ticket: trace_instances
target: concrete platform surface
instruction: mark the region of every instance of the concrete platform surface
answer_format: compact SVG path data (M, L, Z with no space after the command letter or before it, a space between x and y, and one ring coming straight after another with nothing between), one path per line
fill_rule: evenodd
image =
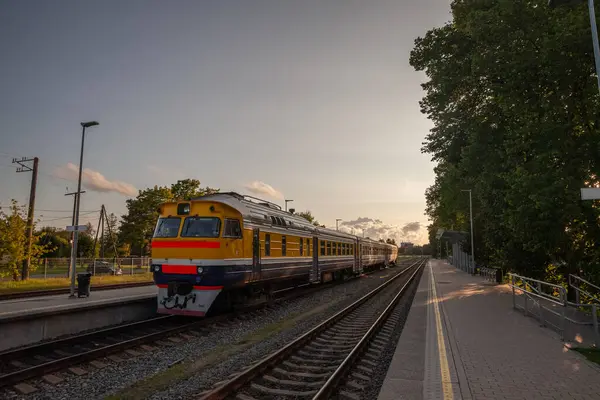
M431 260L424 271L413 304L378 398L382 400L412 399L549 399L600 399L600 367L573 351L567 349L553 331L542 327L534 320L513 309L511 290L505 285L493 285L457 269L440 260Z
M99 291L94 292L92 285L90 297L74 298L69 298L67 294L0 301L0 323L21 319L35 318L48 313L67 312L105 306L112 303L118 303L129 302L148 299L157 296L157 286L145 286L129 288Z

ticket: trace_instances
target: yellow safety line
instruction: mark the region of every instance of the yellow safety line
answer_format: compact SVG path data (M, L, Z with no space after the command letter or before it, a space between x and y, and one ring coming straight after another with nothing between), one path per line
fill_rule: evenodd
M439 302L436 291L435 280L431 264L430 265L430 269L431 283L433 302L436 324L437 339L439 351L440 366L442 389L444 399L453 400L453 390L449 368L442 326L441 315L438 304Z

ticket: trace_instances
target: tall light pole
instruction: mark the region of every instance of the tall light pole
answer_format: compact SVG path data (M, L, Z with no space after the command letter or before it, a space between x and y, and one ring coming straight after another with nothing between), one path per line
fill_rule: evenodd
M295 200L290 200L286 199L284 200L285 202L285 209L286 213L288 209L288 202L292 202Z
M594 0L587 0L589 13L594 54L596 71L599 91L600 93L600 47L598 39L596 20L594 8ZM579 4L585 2L585 0L549 0L548 3L549 7L554 8L561 6L567 6Z
M85 130L87 128L99 125L97 121L81 122L82 130L82 137L78 179L78 188L76 194L75 193L76 199L74 221L74 229L73 242L71 256L71 273L70 298L75 298L75 286L76 264L77 253L78 237L79 214L80 206L81 184L83 165L83 159L85 135Z
M336 219L336 231L339 231L338 222L343 220L341 219Z
M473 190L470 189L466 190L460 190L463 192L468 192L469 194L470 219L471 245L471 252L472 274L476 273L475 272L475 261L474 254L475 250L474 246L473 225L473 220L472 199L472 191Z

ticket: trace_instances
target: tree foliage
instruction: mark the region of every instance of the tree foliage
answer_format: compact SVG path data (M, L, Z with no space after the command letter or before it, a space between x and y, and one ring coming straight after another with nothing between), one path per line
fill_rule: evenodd
M149 246L158 216L158 208L160 204L168 201L187 200L218 192L218 189L208 188L201 188L199 180L193 179L180 180L168 187L162 187L156 186L144 190L140 190L137 197L126 201L127 214L123 215L119 231L119 241L121 246L125 245L138 255L144 254L148 254Z
M416 39L410 58L410 65L427 75L421 109L435 124L421 149L435 160L435 182L426 192L426 213L433 222L429 231L431 244L437 246L434 233L440 228L469 231L469 199L465 189L472 189L476 260L480 263L509 268L535 276L542 276L549 265L565 265L561 273L583 272L589 276L599 274L594 266L600 261L600 252L594 244L600 233L598 204L579 201L579 187L600 186L599 98L595 74L587 8L583 7L549 9L546 0L459 0L452 2L453 20L442 27L429 30L424 37ZM463 247L470 252L468 239Z
M315 226L320 226L319 222L318 222L312 214L311 211L307 210L307 211L297 213L297 215L304 218L308 221Z
M19 205L14 199L8 209L8 213L0 208L0 276L10 276L14 280L18 280L22 268L23 262L27 257L27 215L24 206ZM42 255L52 250L51 244L40 241L40 234L33 235L31 251L31 265L30 272L35 270Z

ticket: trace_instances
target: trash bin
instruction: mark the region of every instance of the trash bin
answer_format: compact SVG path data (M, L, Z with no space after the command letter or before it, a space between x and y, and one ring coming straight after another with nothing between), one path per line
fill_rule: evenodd
M77 281L78 285L77 289L78 293L78 297L80 297L84 296L89 297L90 293L90 286L91 278L92 274L89 272L85 272L87 273L79 273L77 276Z

